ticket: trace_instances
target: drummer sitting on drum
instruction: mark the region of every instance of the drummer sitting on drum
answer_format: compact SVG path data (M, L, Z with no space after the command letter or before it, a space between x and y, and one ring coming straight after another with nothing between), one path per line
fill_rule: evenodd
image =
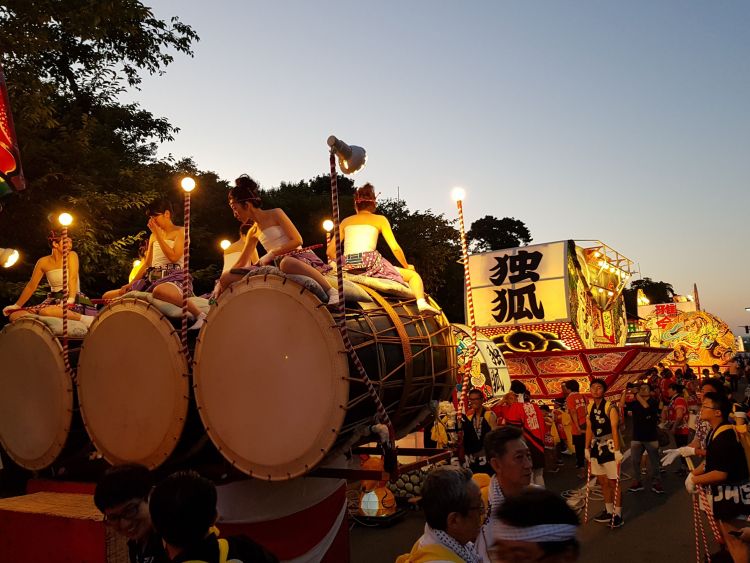
M152 293L153 297L180 307L183 303L182 286L186 274L183 269L184 255L184 229L172 222L173 211L171 202L165 198L151 204L147 210L148 221L147 225L151 232L147 251L138 271L131 282L121 287L116 293L121 296L131 291L143 291ZM187 308L197 321L189 328L192 330L199 329L207 316L192 302L188 301ZM112 298L112 292L107 292L107 296ZM189 281L190 292L192 295L192 285Z
M421 277L415 270L414 266L408 263L404 253L394 237L389 221L386 217L374 213L376 206L376 196L373 185L367 183L356 190L354 200L356 214L345 218L340 224L340 235L344 245L344 270L352 274L392 280L409 286L416 297L418 310L427 314L439 314L438 310L429 305L425 298L424 285ZM381 233L396 259L402 264L403 268L396 268L376 250L378 238ZM335 239L331 239L327 249L328 258L335 261L336 255Z
M229 204L235 217L247 225L251 225L247 233L244 248L233 269L223 274L220 280L220 291L225 290L233 283L243 278L247 274L233 271L239 269L246 269L252 266L262 266L275 265L284 273L302 275L312 278L328 294L328 305L338 303L338 293L325 278L323 274L331 269L310 250L302 251L302 237L284 211L278 208L266 210L261 209L262 202L258 184L247 175L243 175L235 180L235 186L229 190ZM259 241L267 253L257 261L256 249Z
M52 231L48 238L51 249L50 255L40 258L35 265L31 278L24 288L16 303L3 308L3 314L13 321L30 314L61 318L63 298L62 292L63 262L63 243L68 249L68 293L65 302L69 306L75 303L80 288L78 255L71 250L72 242L70 237L66 238L64 243L60 233ZM43 275L46 277L50 289L50 293L44 302L34 307L23 308L37 288ZM89 326L95 317L82 314L74 309L68 312L68 318L72 320L78 320Z

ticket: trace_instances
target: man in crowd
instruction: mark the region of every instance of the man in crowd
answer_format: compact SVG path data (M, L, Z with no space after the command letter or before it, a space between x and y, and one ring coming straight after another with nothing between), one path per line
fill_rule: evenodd
M744 528L747 524L747 515L750 515L750 488L748 467L744 451L732 426L727 422L732 406L724 395L713 392L703 394L701 409L701 419L708 422L712 428L707 440L705 461L687 476L685 486L689 493L695 493L695 486L710 486L713 516L719 523L725 544L735 562L745 562L749 560L750 552L747 545L731 533Z
M575 449L577 474L579 478L583 478L586 474L585 465L585 441L586 419L586 401L584 397L580 392L580 387L578 382L574 380L567 380L562 387L562 391L565 398L565 408L571 419L572 423L572 436Z
M523 438L523 432L517 427L509 425L495 429L486 435L484 447L494 473L490 483L488 497L488 515L477 542L478 553L487 561L486 552L487 548L492 542L489 536L495 512L508 499L516 496L529 487L532 477L532 463L530 450Z
M485 514L485 508L479 487L471 478L471 470L449 466L441 466L430 472L424 482L421 492L422 497L421 502L426 521L423 534L417 541L409 554L402 555L396 559L396 563L422 563L433 562L456 563L479 563L481 559L473 543L481 529Z
M667 430L673 435L676 446L680 448L688 445L690 430L688 424L689 416L687 402L682 394L683 388L681 385L674 383L668 387L668 401L665 411L665 421L667 425ZM677 472L683 475L687 472L687 467L683 459Z
M94 495L94 503L103 514L105 523L127 538L130 563L168 563L169 560L163 546L161 538L153 528L148 506L148 497L152 487L152 475L146 467L138 464L126 464L110 468L103 476L97 484Z
M464 449L470 469L474 472L492 473L483 446L483 440L486 435L497 426L495 413L483 406L484 396L481 390L475 388L468 392L469 413L463 415L462 424L463 431Z
M652 491L658 494L663 494L664 490L659 476L658 437L659 408L657 399L652 396L652 389L650 383L642 382L637 386L634 400L626 402L627 393L623 393L620 401L620 405L624 412L632 416L633 422L633 436L631 442L631 459L633 467L633 482L628 490L632 492L642 491L644 487L639 477L640 473L640 464L644 451L648 452L650 473L649 478Z
M581 548L575 535L580 522L577 515L560 496L555 493L539 488L530 488L510 499L497 510L492 528L493 545L489 551L489 563L530 563L534 562L565 563L576 561Z
M619 425L619 415L617 407L604 398L604 394L607 388L605 381L601 379L593 379L590 384L590 389L593 400L589 405L589 410L587 423L585 456L591 465L591 474L595 476L601 487L605 503L605 509L593 518L597 522L608 523L613 529L623 525L621 502L621 491L618 483L619 479L619 466L622 458L620 438L618 429Z
M218 531L213 527L217 518L217 493L214 484L193 471L181 471L173 474L154 488L149 500L149 508L154 528L163 539L168 556L173 563L215 563L231 561L233 563L278 563L278 559L263 548L248 538L241 536L219 539L217 535Z
M502 420L506 424L510 424L521 428L525 439L530 451L533 465L533 474L532 483L539 486L544 486L543 472L545 464L544 446L545 432L545 422L543 414L540 408L528 400L528 394L526 386L520 380L513 380L511 384L511 392L506 395L504 401L496 408L499 408L498 420Z

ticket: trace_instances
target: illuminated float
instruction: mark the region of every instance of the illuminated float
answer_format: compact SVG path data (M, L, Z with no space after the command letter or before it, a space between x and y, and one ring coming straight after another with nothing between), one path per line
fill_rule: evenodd
M502 353L493 341L481 332L477 332L477 341L473 353L471 368L471 386L482 390L487 398L506 393L510 387L510 376ZM460 324L451 324L453 335L456 341L458 371L463 374L471 345L471 330L468 326Z
M651 304L639 289L638 304L638 320L631 325L631 331L645 333L651 346L670 348L671 352L665 359L665 363L674 368L683 368L690 367L699 375L702 369L710 369L713 364L726 365L738 351L737 342L729 326L715 315L701 310L696 288L693 295L676 295L672 303Z
M669 351L645 346L626 346L628 328L622 292L632 273L632 261L600 241L577 241L569 240L475 254L468 257L478 330L492 339L503 354L511 377L523 380L534 399L550 399L561 395L561 383L569 379L576 379L586 393L591 378L604 378L609 386L608 395L620 394L628 382L635 379L665 356Z

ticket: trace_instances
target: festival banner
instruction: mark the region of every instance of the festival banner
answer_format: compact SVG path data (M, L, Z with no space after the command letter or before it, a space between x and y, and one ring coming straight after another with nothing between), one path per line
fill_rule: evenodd
M0 65L0 198L12 191L19 191L26 188L25 180L21 166L19 145L16 138L4 73Z
M567 260L567 242L562 241L545 244L535 245L471 255L469 261L476 315L476 324L481 327L518 325L569 320L569 314L566 284Z

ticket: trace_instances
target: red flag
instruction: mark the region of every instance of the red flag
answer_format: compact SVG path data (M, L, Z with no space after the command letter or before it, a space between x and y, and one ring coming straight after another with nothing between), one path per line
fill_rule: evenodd
M25 189L26 185L20 161L20 152L16 138L4 74L0 66L0 197L11 190L18 191Z

